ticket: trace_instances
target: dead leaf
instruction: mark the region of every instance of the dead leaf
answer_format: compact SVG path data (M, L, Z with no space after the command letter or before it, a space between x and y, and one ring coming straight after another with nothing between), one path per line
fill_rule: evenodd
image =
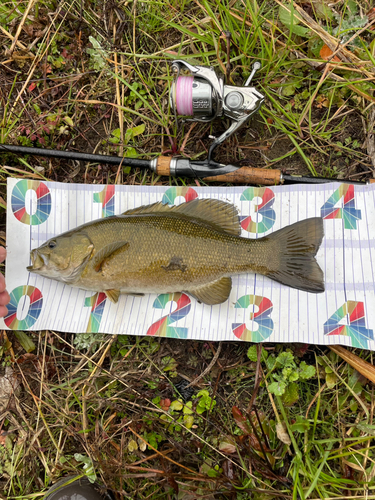
M325 44L320 51L320 57L325 60L330 60L330 62L334 61L337 62L341 62L341 60L336 56L335 55L332 59L331 57L333 53L331 49Z
M289 445L291 444L291 440L287 431L285 424L281 423L278 423L276 426L277 437L278 437L280 441L281 441L285 444Z
M236 453L237 449L236 450L235 442L232 438L228 436L221 440L219 444L219 450L224 453L233 454L231 453Z
M20 389L20 384L18 380L14 375L13 369L10 367L5 367L5 373L0 379L0 413L2 413L7 407L12 396L18 394Z
M247 417L243 415L239 408L233 405L232 410L232 414L234 418L236 423L241 430L247 434L248 434L252 433L252 429L250 424L248 423L247 418Z
M162 399L160 402L161 409L165 411L168 411L171 404L171 400L167 398L166 399Z
M368 21L371 22L374 18L375 20L375 7L373 8L371 8L367 13ZM370 29L374 29L373 25Z

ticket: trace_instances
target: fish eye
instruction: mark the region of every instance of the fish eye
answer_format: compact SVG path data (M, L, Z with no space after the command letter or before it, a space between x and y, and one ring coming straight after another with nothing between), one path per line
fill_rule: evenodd
M54 241L50 241L48 245L49 248L52 249L56 247L56 242Z

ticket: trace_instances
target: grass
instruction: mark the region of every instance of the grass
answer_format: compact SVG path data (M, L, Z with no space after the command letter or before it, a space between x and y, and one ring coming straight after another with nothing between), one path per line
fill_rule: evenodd
M0 416L0 499L40 499L51 484L67 474L85 475L111 490L115 498L322 499L375 498L374 387L331 351L310 346L265 345L269 361L289 351L292 369L299 370L304 362L316 369L312 377L288 383L283 394L274 391L283 368L260 358L260 350L248 354L248 345L236 342L219 344L148 338L76 335L48 332L27 332L37 348L28 354L12 332L2 333L1 366L13 369L20 386ZM152 158L167 150L193 158L204 158L210 143L209 134L219 134L229 125L219 120L212 124L176 124L168 106L171 61L179 58L198 64L213 66L217 72L226 73L226 30L231 32L230 83L242 86L254 61L261 61L262 68L255 77L254 86L266 96L265 104L250 124L219 147L215 157L220 162L282 169L286 172L365 181L373 177L374 75L374 15L367 0L345 0L337 4L244 0L233 2L189 1L106 2L88 1L59 2L39 0L0 3L0 35L6 51L2 54L0 135L1 142L110 154L120 154ZM10 176L71 182L190 185L192 179L160 178L149 172L93 164L73 166L56 160L20 158L3 154L0 172L0 195L5 199L6 177ZM205 372L190 393L182 386ZM358 355L372 363L372 352L355 350ZM5 204L1 203L2 222L5 226Z

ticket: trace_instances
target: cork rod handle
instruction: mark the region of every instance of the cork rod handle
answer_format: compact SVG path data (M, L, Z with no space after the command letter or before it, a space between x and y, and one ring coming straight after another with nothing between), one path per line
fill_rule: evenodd
M228 182L236 184L251 184L268 186L281 184L281 174L280 170L270 170L248 167L240 167L236 171L225 174L214 176L212 176L202 179L208 182Z

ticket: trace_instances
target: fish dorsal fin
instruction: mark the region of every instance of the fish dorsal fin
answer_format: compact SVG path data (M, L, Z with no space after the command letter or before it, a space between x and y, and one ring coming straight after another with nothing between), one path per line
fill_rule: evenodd
M198 301L208 305L214 305L219 304L225 302L228 298L230 294L232 285L232 281L230 277L223 277L218 280L202 286L192 289L187 290L187 294L188 293L198 300Z
M110 289L109 290L105 290L104 292L109 300L113 303L117 304L120 294L120 290Z
M158 213L176 213L200 220L210 224L210 225L219 230L224 231L230 234L237 235L241 235L241 227L238 212L234 205L221 200L213 199L197 199L175 206L170 206L160 202L145 206L138 207L134 209L129 210L121 215L132 215Z
M116 252L121 249L125 250L127 246L129 246L128 242L121 241L117 241L107 245L95 254L92 264L96 272L99 272L105 260L112 256Z

